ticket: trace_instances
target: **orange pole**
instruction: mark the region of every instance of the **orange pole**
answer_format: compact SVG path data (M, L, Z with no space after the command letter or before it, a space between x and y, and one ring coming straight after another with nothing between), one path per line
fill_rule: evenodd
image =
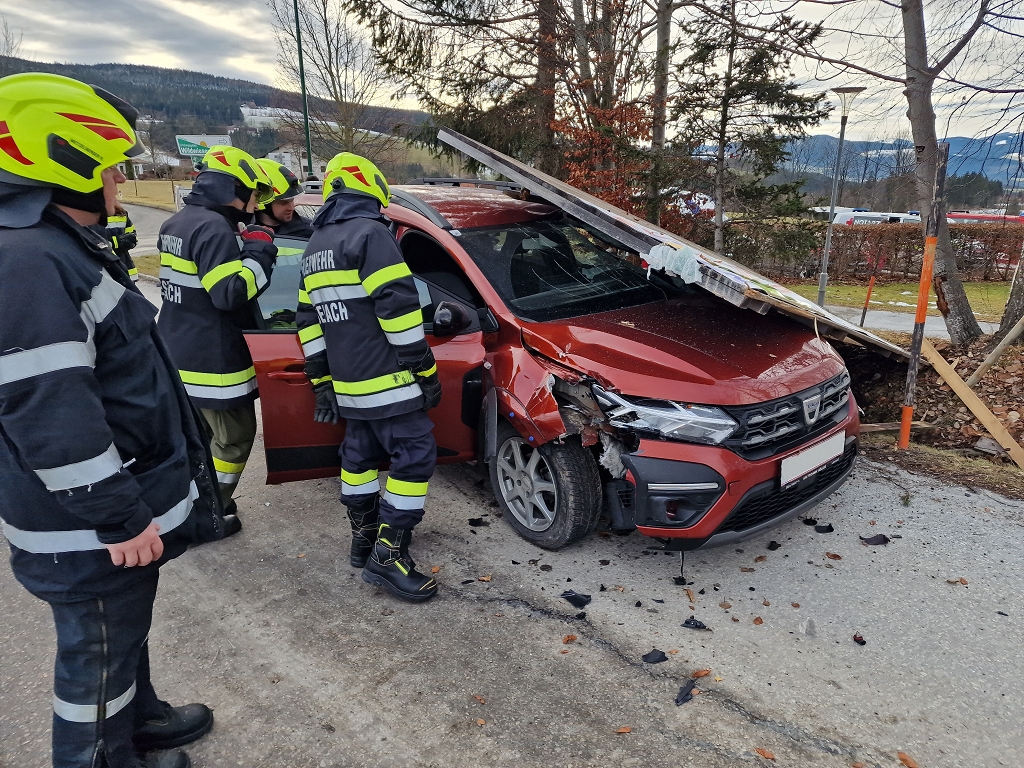
M862 316L860 322L860 327L863 327L871 298L875 281L875 274L873 273L870 277L866 296L862 312Z
M940 217L944 215L942 205L949 148L947 143L939 144L939 149L931 208L927 222L925 242L913 336L911 346L904 402L901 413L901 426L897 445L899 449L908 449L912 421L916 403L916 387L918 367L920 359L936 252Z

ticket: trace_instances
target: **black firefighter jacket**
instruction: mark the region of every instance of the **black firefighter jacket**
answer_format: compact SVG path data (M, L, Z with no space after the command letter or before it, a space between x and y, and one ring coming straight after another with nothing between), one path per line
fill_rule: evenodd
M60 602L110 594L184 551L188 544L222 537L222 514L210 469L208 447L173 364L155 329L156 309L135 289L125 269L100 233L81 227L52 205L18 226L0 226L0 518L11 547L13 572L26 588L43 599ZM154 521L160 525L165 551L160 562L141 568L114 567L104 544L128 541Z
M258 397L255 371L242 331L254 327L253 300L268 286L277 250L272 243L256 240L245 241L241 248L231 223L200 195L193 193L187 197L183 209L164 222L159 234L161 292L163 300L158 326L178 367L181 379L198 408L228 410L240 407Z
M422 311L413 277L376 201L368 197L342 193L331 196L313 221L314 231L303 256L296 322L308 369L326 353L330 376L313 377L314 384L330 379L344 418L381 419L423 409L424 396L410 367L421 361L429 348L424 335Z

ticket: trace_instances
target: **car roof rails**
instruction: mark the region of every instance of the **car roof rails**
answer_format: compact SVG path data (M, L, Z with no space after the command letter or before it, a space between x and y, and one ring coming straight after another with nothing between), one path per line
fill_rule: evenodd
M514 182L504 181L494 181L485 179L469 178L424 177L405 182L410 185L453 186L458 187L462 186L485 187L497 189L518 191L522 189L522 185Z

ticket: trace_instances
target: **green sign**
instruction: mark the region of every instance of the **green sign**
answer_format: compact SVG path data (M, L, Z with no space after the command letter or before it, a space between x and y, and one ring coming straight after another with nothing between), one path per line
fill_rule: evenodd
M218 145L231 145L230 135L176 135L175 137L179 154L187 157L200 158L206 154L210 147Z

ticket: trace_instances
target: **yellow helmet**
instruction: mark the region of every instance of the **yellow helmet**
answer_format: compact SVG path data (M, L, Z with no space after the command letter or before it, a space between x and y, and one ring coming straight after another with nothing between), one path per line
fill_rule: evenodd
M288 167L268 158L256 159L257 165L267 174L273 189L273 197L258 206L261 210L266 208L272 202L292 199L302 193L302 188L296 176Z
M23 73L0 78L0 173L0 177L11 175L29 185L59 186L81 193L90 193L102 188L101 174L103 170L142 153L143 149L136 136L135 123L138 113L131 105L106 91L63 76L45 73Z
M251 155L239 148L225 145L215 145L209 149L198 166L200 172L210 171L230 175L248 189L257 191L257 201L261 204L268 202L274 198L274 185L266 172Z
M325 200L334 192L348 192L368 195L378 200L383 207L388 207L391 195L389 185L380 171L370 160L349 152L344 152L336 155L327 165L323 184L323 195Z

